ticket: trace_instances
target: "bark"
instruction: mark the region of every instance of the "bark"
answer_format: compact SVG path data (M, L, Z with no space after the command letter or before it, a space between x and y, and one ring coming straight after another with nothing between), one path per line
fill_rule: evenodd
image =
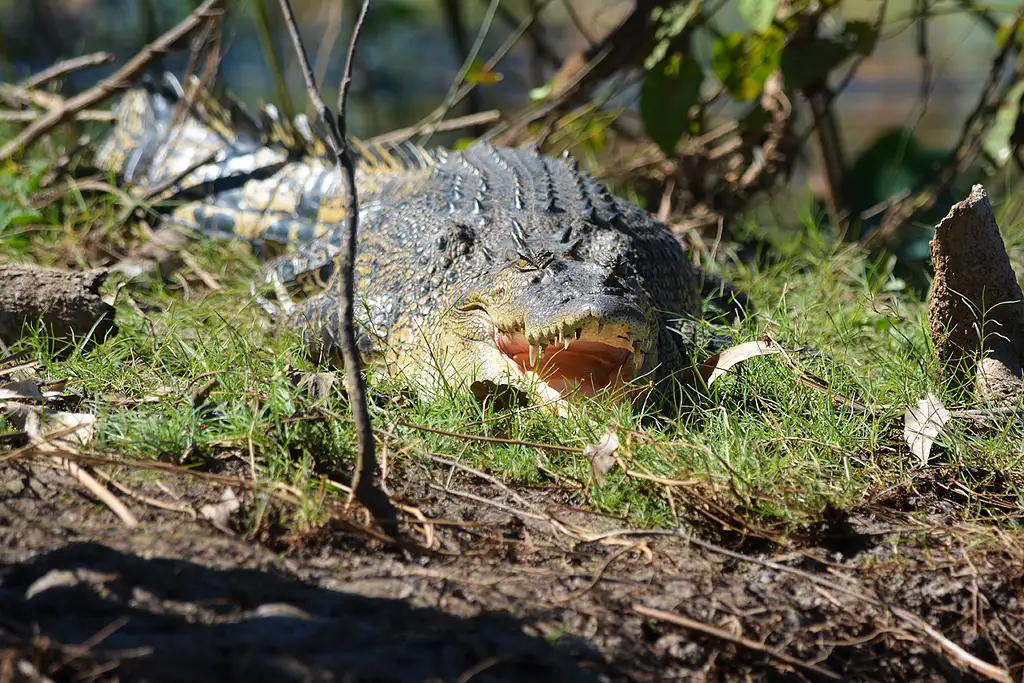
M29 265L3 264L0 268L0 342L11 345L41 322L41 333L51 342L73 342L88 337L90 345L99 342L116 333L113 307L103 301L98 290L107 277L106 270L66 271Z
M1016 402L1021 388L1021 360L1024 355L1024 299L1011 265L986 193L981 185L975 185L967 199L954 205L936 228L931 250L935 276L929 301L929 320L931 337L945 380L954 391L968 389L974 382L983 398L997 404Z

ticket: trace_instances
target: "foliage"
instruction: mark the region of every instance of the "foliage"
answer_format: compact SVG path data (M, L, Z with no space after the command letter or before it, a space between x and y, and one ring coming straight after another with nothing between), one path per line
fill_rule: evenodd
M669 160L679 157L681 143L700 137L732 118L748 146L780 122L764 109L766 88L772 82L770 98L784 97L795 112L814 111L792 131L800 137L777 167L785 169L793 155L821 154L821 167L831 194L825 201L837 212L828 221L839 221L850 239L865 235L890 219L904 222L882 228L903 236L904 244L892 244L900 254L919 261L921 240L928 236L915 226L929 223L947 198L979 173L966 167L981 152L990 170L1021 162L1015 158L1021 124L1022 63L1020 54L1021 24L1017 15L1000 17L981 9L963 10L992 32L992 62L987 84L956 148L934 150L934 154L916 159L913 171L866 203L867 190L857 185L889 175L887 167L870 164L886 155L899 155L903 145L884 131L853 165L845 165L845 135L836 127L835 103L844 88L856 82L858 66L877 51L880 39L888 31L898 36L910 25L917 33L916 49L921 68L920 105L923 111L936 76L927 38L945 14L932 2L919 3L910 21L894 7L882 2L874 19L849 18L853 8L839 0L820 3L743 0L735 6L745 26L738 28L733 14L722 9L726 6L698 1L658 3L651 16L657 27L645 63L638 109L649 137ZM859 226L861 213L873 206L904 202L915 208L906 217L881 211L870 215L869 222ZM938 172L956 163L957 173ZM811 142L823 151L806 149ZM954 185L952 175L965 181ZM712 170L697 167L705 176Z

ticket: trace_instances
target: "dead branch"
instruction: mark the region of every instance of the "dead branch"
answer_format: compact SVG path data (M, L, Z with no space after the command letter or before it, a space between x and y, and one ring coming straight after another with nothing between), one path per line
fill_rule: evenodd
M206 21L222 13L221 6L225 0L206 0L183 21L146 47L114 74L88 90L66 101L63 106L49 112L24 130L0 150L0 163L7 161L28 148L55 127L80 111L92 107L114 94L130 87L131 80L143 70L158 56L169 51Z
M89 473L72 461L59 455L49 455L45 463L57 469L62 469L78 482L97 499L110 509L129 529L138 526L138 520L124 504ZM39 449L46 454L51 451Z
M975 378L981 397L997 405L1016 404L1022 389L1022 365L1024 361L1024 297L1012 267L989 201L983 187L976 184L967 199L954 205L936 228L931 245L934 279L929 299L929 323L932 341L946 380L954 391L964 391Z
M949 639L918 616L899 607L892 606L888 609L896 616L920 630L932 639L937 647L961 668L966 668L982 676L998 683L1014 683L1014 680L1007 670L988 663L974 656Z
M107 123L112 123L117 119L112 112L104 110L83 110L74 114L68 118L72 120ZM46 114L41 112L29 110L30 111L0 111L0 121L12 123L30 123L36 121Z
M503 438L453 432L402 421L397 421L398 425L413 429L461 439L510 445L518 445L554 451L578 454L582 454L584 449L580 448Z
M48 430L44 427L45 415L49 414L47 409L12 401L3 404L2 408L28 435L30 452L43 456L39 462L44 465L65 471L98 500L105 505L128 527L132 528L138 525L138 520L124 504L86 470L71 459L80 452L70 444L82 440L80 433L83 424L77 422L66 426Z
M7 264L0 266L0 343L11 344L20 339L27 325L41 324L41 334L50 341L71 342L88 338L99 341L116 333L114 309L100 298L99 289L108 274L102 270L76 271L71 272L28 265Z
M34 89L73 72L95 67L113 62L115 58L113 54L106 52L97 52L91 54L60 61L43 70L23 81L20 86L25 89Z
M348 201L340 256L341 262L338 275L340 287L340 345L346 373L346 385L354 420L358 446L358 453L353 475L353 490L356 500L366 507L383 530L394 539L399 539L397 513L389 498L374 482L377 465L372 425L368 411L365 384L362 374L359 353L355 340L354 317L354 267L359 214L354 160L345 133L345 109L355 51L370 1L364 0L352 35L340 88L337 117L332 113L321 97L289 0L279 0L306 84L311 102L329 133L327 141L345 182Z
M420 125L397 129L370 139L366 141L367 146L372 148L405 142L417 134L430 135L436 132L444 132L470 128L498 121L501 117L500 111L492 109L464 116L457 117L432 124L425 123Z

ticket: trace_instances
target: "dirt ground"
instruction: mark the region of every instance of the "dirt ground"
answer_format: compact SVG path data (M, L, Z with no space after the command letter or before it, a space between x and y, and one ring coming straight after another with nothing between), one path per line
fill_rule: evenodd
M683 535L626 533L615 520L566 508L557 489L515 491L466 471L417 467L389 475L394 495L432 520L432 540L421 526L408 526L412 539L434 543L431 552L386 547L358 528L358 515L303 535L288 535L270 510L253 535L218 529L204 518L128 500L142 524L130 530L56 470L16 460L0 465L0 681L706 681L835 680L863 681L1020 680L1024 661L1024 546L1012 536L951 530L944 520L911 522L902 511L841 515L787 545L738 539L727 548ZM133 485L135 493L194 507L219 500L224 485L162 474ZM242 492L242 515L253 514L252 495ZM904 508L916 505L910 494L893 498Z

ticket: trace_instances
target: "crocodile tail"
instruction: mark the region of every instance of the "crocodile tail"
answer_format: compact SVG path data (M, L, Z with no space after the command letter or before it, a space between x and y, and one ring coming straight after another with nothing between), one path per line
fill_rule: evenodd
M141 88L129 91L117 105L115 130L99 148L96 165L116 173L134 194L153 202L166 221L206 235L247 239L266 255L292 249L324 235L342 223L348 211L348 200L323 135L313 129L303 115L288 122L271 105L263 108L257 121L229 96L218 100L202 87L191 87L188 96L175 77L166 74L160 82L149 79ZM353 140L358 155L356 179L362 200L385 196L404 185L421 181L427 170L436 163L438 157L408 143L394 148L369 148ZM199 86L194 77L189 86Z
M336 201L340 184L322 142L309 130L304 118L285 124L272 106L261 110L261 122L249 116L240 105L229 99L216 99L204 89L194 87L188 96L176 78L166 74L160 82L148 78L141 88L130 90L117 105L114 130L98 149L96 165L116 174L136 197L145 198L166 221L200 233L218 237L244 238L264 248L272 243L285 247L306 242L327 231L345 212L345 201Z

